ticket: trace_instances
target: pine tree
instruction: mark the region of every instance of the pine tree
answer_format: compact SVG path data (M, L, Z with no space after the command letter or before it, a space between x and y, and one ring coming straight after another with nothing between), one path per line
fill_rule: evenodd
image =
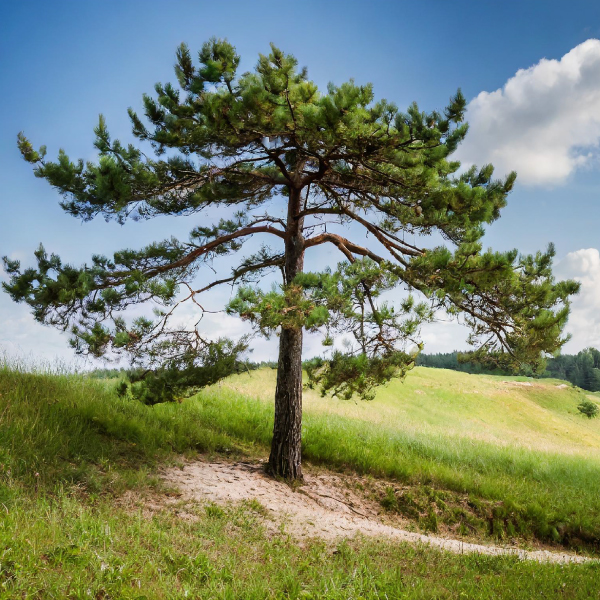
M195 329L182 331L170 325L174 309L183 302L195 303L201 313L200 295L220 283L236 284L238 293L225 309L251 322L259 333L280 335L273 439L269 463L272 473L288 478L301 478L302 331L323 331L326 345L342 334L354 342L309 365L312 383L341 397L372 397L374 386L407 372L420 348L419 327L440 311L463 317L482 356L493 357L504 365L537 364L545 353L555 353L567 339L560 334L568 316L569 296L577 291L576 282L554 282L551 270L553 249L530 256L481 249L484 226L497 219L517 176L513 173L502 180L494 179L491 165L457 174L460 164L449 157L466 135L465 100L459 90L443 112L422 113L414 103L405 113L386 100L375 101L372 86L350 82L320 92L294 58L273 46L252 71L238 76L239 55L227 41L213 39L203 45L196 63L186 45L179 46L175 70L179 86L156 84L156 96L143 96L145 121L129 109L137 147L111 139L102 116L95 130L98 163L74 162L61 150L56 162L46 160L44 146L38 150L21 134L18 146L38 177L44 178L63 195L62 209L85 222L99 216L121 222L164 215L188 215L193 225L188 242L171 238L138 250L116 251L113 257L95 256L82 268L66 264L40 247L36 253L37 267L22 270L18 261L3 260L12 280L3 286L15 301L29 303L37 320L70 331L75 350L97 356L126 351L149 373L148 395L166 399L183 386L203 385L234 370L247 342L207 341ZM221 256L239 254L245 242L255 235L274 242L241 259L229 276L209 281L200 266ZM314 247L326 246L339 253L340 263L318 273L304 267ZM136 303L159 305L154 318L127 319L127 308ZM208 226L198 218L206 208L230 208L230 217ZM281 272L282 283L269 291L257 284L269 272ZM382 295L402 287L409 291L396 303L383 300ZM447 245L425 246L429 234L440 234Z

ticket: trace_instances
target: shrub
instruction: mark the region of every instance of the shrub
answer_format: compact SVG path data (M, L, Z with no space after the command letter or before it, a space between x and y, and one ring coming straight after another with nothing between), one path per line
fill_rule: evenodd
M583 414L589 418L593 418L597 416L599 411L598 405L594 402L587 400L583 400L578 406L578 410Z

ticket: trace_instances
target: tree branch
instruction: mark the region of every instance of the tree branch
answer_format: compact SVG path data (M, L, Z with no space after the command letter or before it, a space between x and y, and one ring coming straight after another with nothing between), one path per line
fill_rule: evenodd
M324 233L312 238L307 239L304 244L306 248L319 245L326 243L331 243L333 244L348 257L348 252L363 256L367 256L376 262L381 263L385 261L385 259L366 248L362 247L339 235L330 233ZM351 262L355 261L353 256Z
M269 233L285 239L285 233L278 229L267 225L258 227L245 227L235 232L217 238L197 248L177 261L168 264L155 267L143 273L146 278L151 278L162 273L188 266L198 258L217 248L219 246L241 237L245 237L257 233ZM111 279L103 286L99 286L98 289L102 287L110 287L119 284L120 279L130 276L134 272L132 270L111 274Z
M194 291L193 294L198 294L208 290L218 285L235 281L246 273L258 271L262 269L274 266L279 266L284 264L284 257L281 255L270 260L236 269L234 271L231 277L226 278L212 282L204 287Z

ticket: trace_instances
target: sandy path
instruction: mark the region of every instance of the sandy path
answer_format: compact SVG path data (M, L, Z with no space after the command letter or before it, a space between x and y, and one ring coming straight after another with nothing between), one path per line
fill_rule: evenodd
M331 540L357 535L380 536L415 543L423 543L456 553L477 553L489 555L515 555L522 559L559 563L581 563L592 559L569 553L561 553L544 550L528 551L516 548L469 543L457 540L407 531L384 523L378 515L380 507L352 490L343 477L327 473L305 473L306 484L293 491L288 485L266 476L260 463L195 461L186 464L182 469L176 468L165 470L162 474L163 479L180 490L184 498L204 502L222 503L256 499L267 509L273 518L266 520L266 525L278 530L280 524L284 523L285 531L298 538L315 537Z

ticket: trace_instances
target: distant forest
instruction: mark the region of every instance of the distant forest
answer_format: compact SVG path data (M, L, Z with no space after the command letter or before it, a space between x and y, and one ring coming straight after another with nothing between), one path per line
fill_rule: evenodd
M588 348L575 355L566 354L547 359L546 370L539 376L525 370L520 374L538 377L556 378L568 381L581 388L590 391L600 391L600 351L594 348ZM497 369L492 370L476 363L459 362L459 351L450 353L420 354L417 358L416 365L420 366L442 368L477 374L515 375L513 373Z

